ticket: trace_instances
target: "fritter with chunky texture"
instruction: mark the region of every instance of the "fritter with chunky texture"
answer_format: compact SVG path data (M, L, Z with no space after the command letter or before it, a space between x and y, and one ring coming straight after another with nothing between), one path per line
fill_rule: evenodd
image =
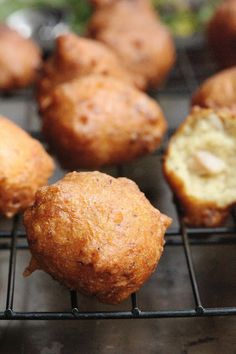
M220 72L214 75L205 81L195 93L192 99L192 106L197 105L201 107L216 108L222 108L226 107L232 110L236 111L236 68L231 68Z
M32 40L24 38L20 34L4 25L0 25L0 91L8 91L25 87L31 84L36 80L37 72L41 64L41 55L40 51L38 47Z
M0 213L8 217L11 217L15 214L22 211L33 203L35 193L37 189L47 183L48 178L51 176L54 166L53 162L40 143L31 137L19 127L4 117L0 116Z
M24 275L28 275L38 268L45 271L70 289L77 290L87 295L95 296L102 302L113 304L119 303L141 287L154 271L163 251L164 239L164 233L172 220L155 209L140 191L135 183L125 178L116 178L97 172L88 172L78 173L74 172L67 175L60 181L50 186L43 187L37 192L34 205L25 212L24 219L29 245L33 257Z
M236 182L235 178L236 166L236 115L228 110L216 110L195 108L187 119L176 132L170 141L168 149L165 156L164 165L164 172L168 182L182 205L185 216L186 223L195 226L203 226L214 227L223 223L228 215L231 208L236 202Z
M172 38L168 30L158 19L155 11L148 2L137 0L133 1L127 0L120 0L111 3L110 5L99 7L93 14L89 24L89 34L93 37L106 44L116 52L129 72L133 77L139 88L144 90L150 87L158 87L166 77L173 65L175 60L175 50Z
M72 170L82 167L91 168L124 163L151 152L159 146L167 125L159 105L145 94L128 85L122 81L109 77L92 75L57 86L50 96L50 104L43 114L43 133L51 148L56 154L63 167Z
M42 110L46 108L50 102L50 94L53 88L62 83L78 78L92 74L98 74L106 76L111 76L120 79L129 84L135 84L131 79L130 75L122 65L120 61L114 52L103 44L97 41L80 37L72 33L68 33L58 37L56 41L56 46L54 55L45 63L42 72L41 77L38 83L38 91L37 95L40 109Z

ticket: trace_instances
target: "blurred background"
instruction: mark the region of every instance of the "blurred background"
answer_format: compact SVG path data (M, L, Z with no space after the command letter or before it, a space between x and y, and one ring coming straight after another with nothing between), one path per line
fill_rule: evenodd
M199 0L152 0L155 7L160 14L163 21L168 25L172 32L177 37L186 37L198 34L203 32L206 24L213 13L215 8L220 1L221 0L211 0L207 1ZM74 30L81 33L85 31L86 24L91 12L91 8L87 0L1 0L0 3L1 7L0 18L1 22L5 20L14 12L24 9L30 9L34 10L41 9L45 12L45 7L49 8L50 12L58 15L63 14L63 19L67 21L69 26ZM23 12L18 12L20 22L20 16L24 16ZM28 21L30 21L30 16L28 12ZM26 22L27 20L27 16L25 16ZM14 19L16 22L16 17Z

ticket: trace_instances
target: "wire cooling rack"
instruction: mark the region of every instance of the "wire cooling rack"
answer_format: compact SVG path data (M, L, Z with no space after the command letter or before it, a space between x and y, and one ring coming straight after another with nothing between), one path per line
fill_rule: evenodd
M138 300L138 294L132 294L130 300L130 309L123 311L80 311L76 291L69 291L71 310L66 312L44 312L39 309L35 312L19 312L14 310L14 303L15 281L17 251L28 248L26 240L25 232L19 230L20 216L15 216L11 223L10 231L5 230L3 225L0 222L0 250L9 253L9 271L8 275L6 299L6 305L4 309L0 310L0 320L56 320L131 319L169 318L190 317L219 316L229 316L236 315L236 306L230 307L206 307L202 301L197 279L196 272L192 255L192 248L196 246L202 247L207 246L236 245L236 219L234 213L232 218L233 222L231 227L209 228L187 228L183 221L181 209L175 199L172 200L177 214L178 222L178 227L170 228L166 234L166 247L182 247L185 255L188 274L195 306L188 308L161 310L147 311L140 306ZM178 50L178 60L175 68L167 84L158 93L162 95L173 93L178 94L191 93L203 79L215 71L215 66L209 58L207 53L199 45L189 50L183 47ZM5 100L26 100L30 103L32 100L32 94L28 91L22 91L15 94L5 95ZM118 175L122 174L122 166L116 169ZM35 137L40 138L40 133L36 132L31 132ZM162 148L156 153L161 159Z

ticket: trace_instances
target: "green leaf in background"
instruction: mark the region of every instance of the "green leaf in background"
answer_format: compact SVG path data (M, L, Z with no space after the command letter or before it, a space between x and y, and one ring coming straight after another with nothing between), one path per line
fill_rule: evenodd
M153 0L153 3L158 12L160 13L163 20L168 25L175 36L180 36L184 37L192 35L195 33L204 31L206 25L209 20L212 16L217 6L221 1L219 0L202 1L200 0Z
M88 4L88 0L68 0L70 1L66 1L68 7L68 4L70 8L72 13L71 20L71 24L73 29L77 32L84 32L86 28L86 26L92 12L91 6Z
M72 28L76 31L83 32L88 20L91 13L91 8L87 0L0 0L0 21L4 21L11 13L17 10L27 8L41 8L46 6L53 8L64 8L68 9L71 15L70 18Z
M20 9L29 7L32 8L36 8L42 6L49 5L49 3L51 7L60 7L65 6L66 1L64 0L49 0L51 1L45 0L0 0L0 20L2 21L13 12Z

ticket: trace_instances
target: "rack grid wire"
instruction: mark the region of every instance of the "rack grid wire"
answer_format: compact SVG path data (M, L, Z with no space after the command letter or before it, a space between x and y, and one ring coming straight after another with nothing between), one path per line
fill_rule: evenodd
M190 228L185 225L183 220L181 208L173 197L173 203L175 207L178 218L179 226L168 230L166 234L166 242L165 247L183 247L186 260L186 265L195 306L192 308L187 308L167 310L146 311L141 308L138 303L138 294L132 294L130 310L124 311L80 311L76 291L69 291L71 310L66 312L45 312L41 311L33 312L19 312L14 310L14 297L16 264L17 250L28 249L25 232L19 230L20 215L17 215L13 218L10 231L6 231L0 223L0 251L4 251L9 252L9 269L7 286L6 305L4 310L0 309L0 320L94 320L117 319L143 319L166 318L194 317L215 316L236 316L236 304L232 307L205 307L201 298L191 248L197 245L203 247L213 245L219 246L224 245L236 245L236 217L232 212L233 226L228 227L208 228ZM192 93L203 79L215 71L215 66L208 53L201 44L189 49L184 47L178 48L177 63L166 85L158 93L158 95ZM3 96L7 100L22 100L31 103L33 97L31 92L27 90ZM35 137L41 140L40 132L29 132ZM117 174L122 175L122 166L117 168ZM155 153L161 157L164 147Z

